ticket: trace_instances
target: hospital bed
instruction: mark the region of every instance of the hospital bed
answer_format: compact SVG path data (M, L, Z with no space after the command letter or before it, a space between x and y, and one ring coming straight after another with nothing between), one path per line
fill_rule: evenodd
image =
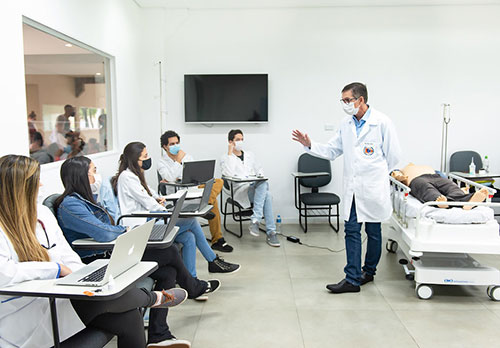
M500 204L491 202L491 198L496 190L449 173L448 178L453 181L460 187L474 187L478 190L484 188L488 189L488 199L483 203L446 202L450 209L437 208L438 202L422 203L410 195L411 189L390 176L393 211L389 231L389 237L386 247L387 251L402 256L399 261L405 271L407 280L416 280L416 295L421 299L430 299L433 295L433 285L464 285L487 286L487 294L492 300L500 301L500 270L482 265L468 254L500 254L500 245L499 224L494 218L493 206L500 206ZM462 209L462 205L476 205L476 208L469 210Z

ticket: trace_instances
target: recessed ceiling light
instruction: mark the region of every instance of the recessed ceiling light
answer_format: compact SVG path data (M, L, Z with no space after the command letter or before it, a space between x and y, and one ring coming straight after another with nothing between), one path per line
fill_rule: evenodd
M98 72L94 75L100 76L101 74L102 73Z
M72 47L73 45L69 43L66 43L65 46L68 47Z

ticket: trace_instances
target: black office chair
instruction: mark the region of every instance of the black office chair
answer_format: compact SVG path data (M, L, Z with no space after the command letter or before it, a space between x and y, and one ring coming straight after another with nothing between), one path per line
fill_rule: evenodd
M304 173L325 172L329 174L327 175L305 178L295 177L294 184L295 207L299 210L299 223L306 234L308 227L308 217L328 217L329 226L337 233L339 229L339 209L340 197L334 193L326 192L319 192L319 188L328 185L331 181L331 164L329 160L319 158L306 153L300 156L298 162L298 171ZM311 188L311 193L301 193L301 186ZM336 227L332 225L331 217L336 217L337 222ZM332 214L332 206L336 206L336 214ZM328 214L321 213L328 208ZM302 225L302 219L303 217L306 225Z
M468 150L469 151L459 151L452 154L450 158L450 172L458 172L469 173L469 166L471 163L472 158L476 167L476 173L481 169L483 165L481 157L477 152Z

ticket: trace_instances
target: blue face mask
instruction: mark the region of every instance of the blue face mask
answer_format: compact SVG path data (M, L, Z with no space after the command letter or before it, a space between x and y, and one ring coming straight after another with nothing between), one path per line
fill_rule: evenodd
M174 144L176 145L171 145L169 148L169 152L173 155L177 155L180 150L180 144Z
M66 145L68 146L65 146L63 150L64 152L69 154L71 152L72 148L70 145Z

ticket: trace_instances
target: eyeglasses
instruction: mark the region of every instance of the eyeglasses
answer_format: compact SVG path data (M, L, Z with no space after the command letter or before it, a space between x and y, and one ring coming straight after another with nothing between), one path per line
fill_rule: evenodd
M348 104L353 101L357 100L359 98L347 98L339 100L345 104Z

